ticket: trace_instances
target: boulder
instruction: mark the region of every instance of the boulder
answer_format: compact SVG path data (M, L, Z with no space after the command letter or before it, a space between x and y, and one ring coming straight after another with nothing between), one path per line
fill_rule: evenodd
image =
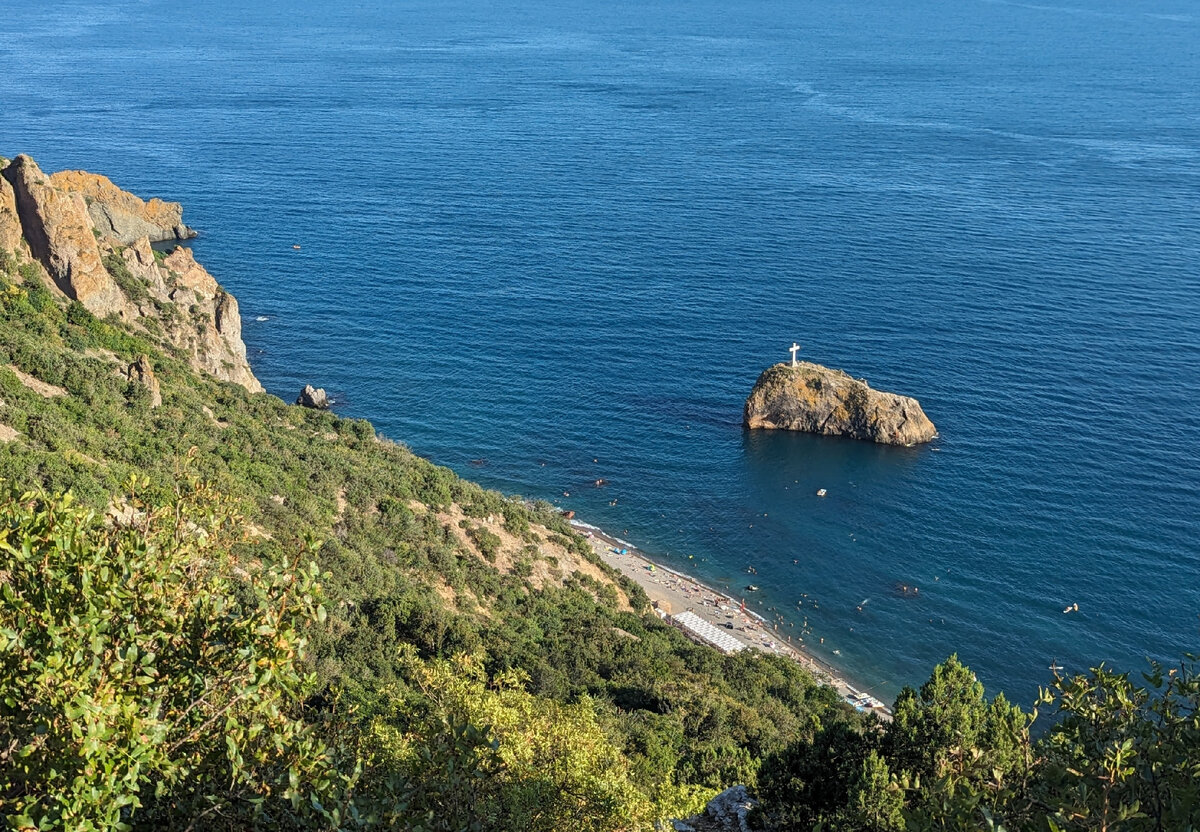
M871 389L865 380L855 379L844 372L809 362L798 362L794 365L782 363L769 368L761 374L745 404L744 425L751 429L781 429L855 438L885 444L906 446L927 442L937 437L937 430L914 398Z
M150 408L159 407L162 403L161 387L154 373L150 362L147 356L142 355L128 368L128 376L131 382L145 387L150 392Z
M182 223L182 206L176 202L168 202L155 198L145 201L134 195L121 189L104 176L83 171L74 170L55 173L49 177L51 184L61 190L82 196L86 203L91 222L102 237L123 245L132 243L143 236L153 241L191 238L197 234Z
M326 391L322 388L315 388L311 385L306 385L299 395L296 400L295 404L314 409L329 409L330 403Z
M758 803L749 796L745 786L737 785L722 791L709 801L703 813L684 820L673 820L672 825L675 832L751 832L747 817L749 813Z
M710 800L705 811L706 817L724 829L735 830L739 832L749 832L747 816L751 809L755 808L756 802L749 797L746 787L742 785L736 785L723 791Z
M22 230L32 255L42 264L57 287L69 297L77 300L98 317L120 312L125 304L124 295L104 266L83 196L56 189L29 156L20 155L3 170L3 176L11 185Z

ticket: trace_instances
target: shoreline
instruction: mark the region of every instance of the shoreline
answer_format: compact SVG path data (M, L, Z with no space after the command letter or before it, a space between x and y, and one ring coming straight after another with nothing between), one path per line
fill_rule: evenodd
M688 611L719 630L723 641L732 638L741 644L740 649L749 649L790 658L812 673L819 683L833 687L844 701L862 711L874 712L884 720L891 720L890 707L849 682L836 667L805 649L798 635L795 640L778 632L778 627L728 593L652 558L630 543L607 533L592 524L569 518L570 526L587 539L603 562L635 581L646 593L660 618L682 630L693 640L730 652L672 619Z

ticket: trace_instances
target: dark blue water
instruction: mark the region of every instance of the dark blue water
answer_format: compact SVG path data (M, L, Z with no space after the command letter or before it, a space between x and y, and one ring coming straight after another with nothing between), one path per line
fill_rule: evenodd
M1073 671L1105 659L1130 668L1200 646L1200 12L1186 0L1052 0L1042 3L801 0L283 3L2 2L0 153L30 152L46 167L100 170L133 191L185 201L198 255L241 300L255 369L271 391L291 399L306 381L335 390L347 413L371 418L385 433L489 486L555 501L710 580L741 587L755 564L762 602L811 625L810 644L886 696L956 650L988 683L1027 703L1053 660ZM902 450L807 436L743 433L739 412L755 377L796 339L806 356L919 398L943 435L933 446ZM899 595L896 583L919 586L917 597Z

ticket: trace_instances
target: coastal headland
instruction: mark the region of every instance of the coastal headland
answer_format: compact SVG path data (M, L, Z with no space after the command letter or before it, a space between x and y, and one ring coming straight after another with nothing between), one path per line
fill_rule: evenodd
M182 223L182 207L177 203L141 199L113 185L108 178L76 170L46 176L28 155L0 160L0 243L35 271L38 280L64 301L76 301L97 315L111 316L138 334L165 342L197 372L239 385L252 394L264 390L249 365L237 303L193 257L191 250L180 246L168 255L153 251L149 242L193 237L195 232ZM647 557L636 548L589 525L572 520L572 526L584 536L602 561L642 586L660 616L696 640L727 651L731 644L796 660L855 706L887 716L887 708L851 685L835 669L809 653L758 614L744 608L740 601ZM119 372L144 389L151 409L163 406L163 390L152 360L143 354ZM674 618L688 611L721 632L720 644L698 637ZM299 403L314 407L328 406L322 391L306 388ZM475 532L505 537L500 525L481 521ZM454 534L470 549L474 544L456 522ZM183 304L190 311L186 318L175 311ZM534 580L541 582L540 569L535 568ZM561 560L569 555L555 550Z

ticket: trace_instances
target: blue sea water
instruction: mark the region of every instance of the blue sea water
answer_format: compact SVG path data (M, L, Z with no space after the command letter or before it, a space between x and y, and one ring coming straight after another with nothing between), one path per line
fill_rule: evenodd
M46 168L102 171L131 191L184 201L198 257L240 298L254 367L270 391L290 399L308 381L332 389L346 414L371 418L384 433L488 486L552 501L735 593L754 564L762 611L811 628L807 644L886 698L956 651L989 686L1028 704L1054 661L1072 672L1103 660L1139 670L1146 656L1170 660L1200 646L1200 14L1188 0L859 0L558 0L201 3L2 0L0 154L31 153ZM741 429L741 405L757 375L796 339L804 356L920 399L942 434L933 445L909 449Z

